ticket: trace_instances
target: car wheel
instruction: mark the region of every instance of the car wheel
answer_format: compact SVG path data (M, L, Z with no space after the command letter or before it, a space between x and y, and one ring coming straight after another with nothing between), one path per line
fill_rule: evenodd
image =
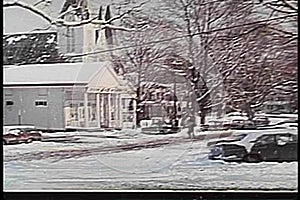
M253 163L257 162L261 162L262 161L261 157L257 154L247 154L244 158L245 161L248 162Z

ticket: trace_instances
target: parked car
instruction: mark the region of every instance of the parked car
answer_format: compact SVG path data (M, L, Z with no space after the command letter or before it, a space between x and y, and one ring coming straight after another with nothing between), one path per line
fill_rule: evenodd
M29 138L33 140L31 141L41 141L42 139L42 131L37 130L33 128L24 128L22 129L25 133L26 132L27 135L29 135Z
M254 117L252 121L253 121L253 123L257 126L265 126L269 125L270 121L268 117L264 116L257 116L255 117Z
M11 144L24 143L29 143L31 141L28 136L28 135L23 133L22 130L21 130L17 128L12 128L14 129L5 130L4 128L3 135L3 145Z
M255 129L256 127L256 126L252 121L244 119L232 119L234 120L230 120L222 125L228 129Z
M298 138L296 134L286 133L280 133L276 134L270 135L265 135L261 136L255 140L249 141L254 144L250 152L246 157L245 159L248 161L297 161L297 154Z
M228 127L224 127L224 121L218 120L211 120L206 123L202 125L200 125L200 127L201 131L216 130L226 130L227 128Z
M247 113L239 112L230 112L226 114L226 117L230 117L229 118L233 117L237 117L241 118L242 117L247 118Z
M248 133L245 137L238 141L228 142L221 142L214 145L210 146L210 152L208 156L209 159L220 159L226 161L242 161L249 162L272 161L298 161L297 155L297 151L298 139L297 135L292 133L282 131L276 133L272 132L260 133Z
M152 118L150 124L141 128L141 132L147 134L167 134L176 133L180 131L181 130L179 126L175 124L171 123L167 123L165 122L160 118Z
M3 130L3 143L4 145L11 144L25 143L29 143L33 141L41 141L42 137L41 131L38 131L34 129L30 128L17 128L11 127L13 128L4 127Z

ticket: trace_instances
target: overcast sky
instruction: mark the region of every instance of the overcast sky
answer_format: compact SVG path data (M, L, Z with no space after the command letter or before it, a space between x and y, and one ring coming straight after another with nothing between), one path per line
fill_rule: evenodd
M39 16L19 7L11 7L9 8L4 8L3 11L3 32L4 34L9 33L28 32L38 28L44 28L48 26L49 24ZM51 4L47 6L44 5L46 4L39 4L37 7L53 17L57 17L58 14L62 7L64 2L66 1L62 0L52 0ZM105 6L114 2L123 1L121 0L89 0L91 5L96 7L97 8L101 5ZM39 1L40 0L21 0L21 1L32 5Z
M47 26L48 25L46 21L37 15L24 9L17 7L9 7L11 8L7 8L3 9L3 30L4 34L6 33L27 32L31 31L37 28L43 28ZM57 8L60 9L63 3L63 0L53 0L50 6L45 6L41 4L37 7L41 9L45 12L53 16L58 13L57 12ZM22 2L30 3L33 4L39 0L22 0Z

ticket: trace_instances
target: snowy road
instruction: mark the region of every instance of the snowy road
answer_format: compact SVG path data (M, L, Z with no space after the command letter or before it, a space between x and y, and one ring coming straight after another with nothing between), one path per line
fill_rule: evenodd
M228 163L221 161L212 161L207 159L207 153L206 140L188 140L185 133L159 136L144 135L137 132L109 132L93 133L75 132L73 133L52 133L41 142L36 142L28 144L10 145L4 146L4 190L111 190L129 190L148 189L153 190L170 189L199 190L204 189L233 190L237 189L244 190L298 190L297 175L298 162L282 163L271 162L267 163Z

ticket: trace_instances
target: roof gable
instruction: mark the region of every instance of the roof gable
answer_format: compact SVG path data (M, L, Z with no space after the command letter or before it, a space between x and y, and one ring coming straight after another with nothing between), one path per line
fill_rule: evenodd
M104 67L93 75L93 76L90 80L88 86L91 87L95 88L99 87L112 88L119 88L120 86L120 82L116 76L114 72L107 67Z
M116 73L111 67L108 66L97 72L89 82L88 87L93 90L100 91L103 89L110 89L117 90L132 94L136 94L134 90L128 82L119 77Z

